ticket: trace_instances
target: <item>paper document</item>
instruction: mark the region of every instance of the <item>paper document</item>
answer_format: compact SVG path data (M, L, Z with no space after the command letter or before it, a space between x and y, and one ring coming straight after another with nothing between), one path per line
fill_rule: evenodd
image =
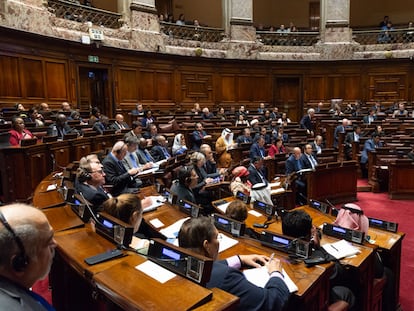
M270 277L268 273L267 267L263 266L263 267L249 269L245 269L243 272L247 280L252 283L259 287L260 287L264 288ZM284 281L288 288L290 292L291 293L296 292L298 289L297 285L295 284L289 276L284 269L282 269L282 273L284 277Z
M148 198L151 198L151 205L144 208L143 207L143 212L150 211L155 209L158 207L162 206L166 200L165 197L161 196L151 196Z
M254 217L259 217L263 216L262 214L254 210L250 210L247 212L251 215L256 216Z
M351 244L351 243L345 240L340 240L340 241L332 243L328 243L321 246L328 252L328 253L337 259L340 259L346 257L352 256L357 254L360 253L359 249Z
M227 208L231 202L226 202L228 203L219 204L221 205L216 205L216 209L217 208L225 214Z
M222 252L235 245L238 243L238 240L231 238L224 234L221 233L219 234L220 236L219 253Z
M159 228L164 226L164 224L157 218L153 219L150 220L151 226L152 224L155 228Z
M177 221L173 224L159 231L162 234L169 239L175 239L178 237L178 233L182 225L186 220L190 218L191 217L187 217Z
M142 272L161 283L164 283L168 281L176 276L177 275L151 261L148 260L143 263L134 267L138 270Z

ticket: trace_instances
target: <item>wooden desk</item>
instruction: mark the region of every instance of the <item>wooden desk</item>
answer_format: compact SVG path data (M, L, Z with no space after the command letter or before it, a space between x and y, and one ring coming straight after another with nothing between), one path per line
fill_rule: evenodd
M43 210L55 232L58 232L70 229L84 226L84 224L80 218L74 213L69 205L62 206L45 209Z

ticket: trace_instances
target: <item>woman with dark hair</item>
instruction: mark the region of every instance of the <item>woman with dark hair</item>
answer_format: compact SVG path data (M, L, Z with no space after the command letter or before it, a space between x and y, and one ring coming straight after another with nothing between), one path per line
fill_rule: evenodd
M13 117L12 122L12 129L9 131L10 135L9 141L11 145L19 145L21 141L22 140L35 138L34 136L29 130L25 129L25 124L23 120L20 116L16 116L18 117Z
M273 143L270 147L268 151L268 155L273 158L277 154L284 154L286 153L286 149L284 145L283 144L283 140L280 138L273 138Z
M282 271L282 265L279 259L256 254L248 255L239 255L231 257L225 260L217 260L219 247L219 234L214 225L208 217L201 217L197 218L191 218L184 222L179 232L178 236L179 246L185 248L214 260L210 279L206 286L208 288L217 287L239 297L240 301L238 308L241 310L281 310L288 299L289 295L289 290L284 281ZM264 288L259 287L249 282L244 275L239 269L243 266L259 267L264 264L269 272L270 277Z
M113 197L106 200L103 204L103 211L116 218L134 227L133 233L134 233L130 246L140 252L144 253L147 249L149 245L149 241L146 239L137 238L136 234L140 227L142 221L142 217L143 211L142 205L147 206L151 205L151 198L148 198L142 201L134 194L122 194L117 197Z
M178 170L177 179L173 183L171 188L171 192L177 195L177 200L186 200L193 203L196 203L196 199L194 194L192 190L197 184L198 176L193 167L194 166L183 166Z
M227 217L231 218L240 222L244 222L247 218L248 216L248 212L247 205L243 202L240 200L235 200L230 203L226 209L225 213Z

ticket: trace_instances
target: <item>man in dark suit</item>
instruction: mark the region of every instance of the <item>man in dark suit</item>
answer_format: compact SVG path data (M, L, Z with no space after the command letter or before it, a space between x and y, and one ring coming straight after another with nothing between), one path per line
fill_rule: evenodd
M115 196L124 193L132 193L137 192L138 188L142 185L142 181L135 177L138 174L139 170L138 168L132 168L127 171L124 166L122 162L127 152L127 146L123 141L119 141L113 146L112 150L106 157L103 161L103 169L106 175L105 178L107 184L113 185L111 193Z
M217 169L217 165L213 155L213 153L210 145L206 144L202 144L200 148L200 152L205 155L205 161L204 168L205 172L209 175L209 177L215 178L219 176L220 176L220 172Z
M308 135L314 136L314 131L313 126L312 119L315 113L315 110L312 108L308 109L308 110L306 115L301 118L300 124L301 128L306 129Z
M137 154L139 163L142 165L155 162L155 161L150 153L146 148L148 144L147 140L144 138L140 138L139 141L138 148L136 152Z
M204 139L209 138L211 138L211 135L208 135L206 131L203 129L203 125L201 123L197 122L195 125L195 129L192 133L192 142L193 144L192 149L198 151L200 148L201 144L202 144Z
M362 175L363 179L368 177L368 168L367 170L368 154L369 152L374 150L378 147L382 147L382 143L380 141L380 137L378 134L374 134L371 139L366 140L361 154L361 159L360 159Z
M183 224L178 234L179 246L190 249L202 255L214 259L210 279L206 285L207 289L217 287L230 293L240 298L238 309L247 311L258 310L282 310L289 297L289 290L284 281L281 271L282 266L278 258L273 258L269 259L261 255L244 255L234 256L224 260L217 260L219 247L218 232L213 223L206 217L200 217L196 218L191 218ZM269 279L263 288L256 286L249 282L239 270L243 265L255 267L265 266L269 275Z
M248 179L252 185L253 186L259 183L263 183L265 187L266 186L268 185L268 182L265 176L263 169L263 158L258 156L254 157L256 158L253 158L248 168L248 170L249 174Z
M75 133L79 134L79 133L75 128L71 128L67 123L67 117L63 114L58 114L56 117L56 121L48 127L47 131L47 135L50 136L58 136L58 139L63 139L63 137L67 134Z
M315 138L315 140L311 143L312 149L312 150L314 157L317 157L317 155L322 153L323 145L322 147L323 141L323 137L321 135L317 135Z
M314 170L318 164L316 159L313 155L312 151L312 147L311 144L306 144L304 148L304 151L300 158L300 162L302 167L302 169L312 169Z
M346 133L346 129L348 128L348 119L344 118L342 121L341 125L339 125L335 128L334 133L334 145L333 143L334 148L338 148L339 140L339 135L342 134Z
M285 166L286 164L286 175L289 175L302 169L301 163L300 162L300 158L302 154L301 150L299 147L295 147L293 150L293 152L286 161Z
M344 149L345 156L347 160L351 160L352 158L352 146L354 142L359 142L361 132L361 128L359 125L355 125L353 128L353 132L347 133L347 134L344 141L345 146Z
M111 126L111 128L116 130L117 131L121 131L123 129L129 129L128 123L124 122L124 118L122 114L117 114L115 117L115 121Z
M87 162L79 167L77 174L76 192L81 194L87 201L91 203L95 211L99 210L102 205L110 196L103 187L105 183L105 172L103 171L101 163L97 162Z
M267 128L265 127L261 127L260 130L260 132L256 133L254 138L253 141L254 142L256 142L259 137L261 136L263 137L265 142L263 142L267 145L271 144L271 134L270 136L267 132Z
M263 159L271 158L267 156L266 155L266 151L264 147L265 141L264 137L263 136L259 136L255 143L252 144L250 149L250 153L249 153L251 161L253 161L255 157L259 157Z
M245 144L252 143L252 138L250 133L250 128L244 128L243 131L242 135L238 136L236 140L237 144L240 146L241 144Z
M166 136L161 135L157 135L155 139L156 140L156 144L152 147L151 152L152 158L153 156L154 161L159 162L157 161L165 160L171 157L171 155L168 150L167 148L168 144L168 142L165 137Z
M364 124L368 124L368 125L377 120L376 112L375 108L371 108L369 111L369 114L363 117L363 122Z
M301 149L298 147L293 148L293 152L286 161L286 175L292 176L296 173L303 169L300 159L302 155ZM294 181L292 185L296 188L296 205L302 205L306 204L307 198L307 193L306 184L305 180L302 180L302 174L298 173L295 177Z

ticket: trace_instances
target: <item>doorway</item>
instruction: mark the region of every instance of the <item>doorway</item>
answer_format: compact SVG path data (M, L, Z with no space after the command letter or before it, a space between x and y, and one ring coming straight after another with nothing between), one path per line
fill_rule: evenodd
M79 67L79 85L78 90L79 106L80 110L88 110L90 111L92 107L98 107L103 115L112 116L113 113L110 87L108 69L106 68Z
M288 117L293 121L299 122L302 116L303 112L302 94L301 89L302 82L300 77L284 76L279 76L274 78L274 92L273 101L278 108L280 112L286 112Z

